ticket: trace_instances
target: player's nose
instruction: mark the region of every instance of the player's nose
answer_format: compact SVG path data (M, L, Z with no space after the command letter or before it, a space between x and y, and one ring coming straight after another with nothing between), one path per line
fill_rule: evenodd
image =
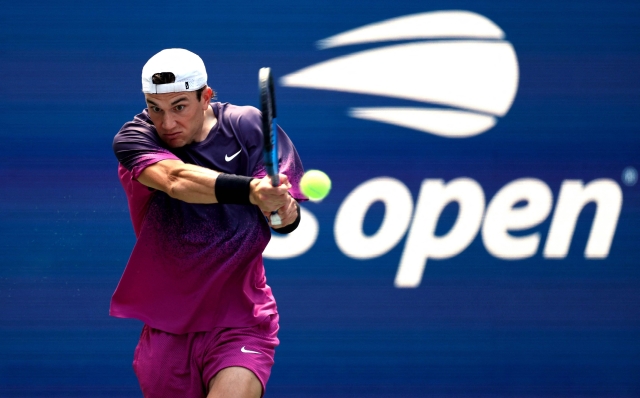
M165 112L162 122L162 126L164 129L169 130L176 126L176 122L174 117L169 113L171 112Z

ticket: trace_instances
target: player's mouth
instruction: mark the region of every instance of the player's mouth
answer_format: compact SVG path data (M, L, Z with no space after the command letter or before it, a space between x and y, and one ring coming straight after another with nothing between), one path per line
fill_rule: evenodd
M181 133L179 132L174 132L176 133L171 133L165 134L163 135L165 139L165 140L170 141L174 140L178 138L180 138L179 137Z

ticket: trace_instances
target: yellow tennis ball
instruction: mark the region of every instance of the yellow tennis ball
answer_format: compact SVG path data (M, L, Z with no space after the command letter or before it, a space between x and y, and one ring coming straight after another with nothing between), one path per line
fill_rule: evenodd
M303 194L313 201L318 201L324 199L328 194L331 188L331 181L327 174L319 170L308 170L303 176L300 182L300 187Z

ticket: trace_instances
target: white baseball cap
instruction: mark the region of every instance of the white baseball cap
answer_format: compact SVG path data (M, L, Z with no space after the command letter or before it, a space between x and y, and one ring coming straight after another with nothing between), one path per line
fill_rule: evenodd
M173 48L163 50L151 57L144 66L142 70L142 92L150 94L157 94L190 91L195 91L203 87L207 84L207 73L204 63L200 57L194 53L184 49ZM153 76L158 73L171 73L176 77L173 83L153 84Z

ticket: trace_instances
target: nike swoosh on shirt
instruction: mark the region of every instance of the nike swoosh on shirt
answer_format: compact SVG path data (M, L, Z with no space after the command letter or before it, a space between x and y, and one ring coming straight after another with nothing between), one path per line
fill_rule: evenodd
M225 161L228 162L235 158L235 157L241 153L241 148L239 151L234 154L230 156L229 156L225 154Z
M245 347L244 345L241 349L241 352L245 353L258 354L262 354L259 352L245 349Z

